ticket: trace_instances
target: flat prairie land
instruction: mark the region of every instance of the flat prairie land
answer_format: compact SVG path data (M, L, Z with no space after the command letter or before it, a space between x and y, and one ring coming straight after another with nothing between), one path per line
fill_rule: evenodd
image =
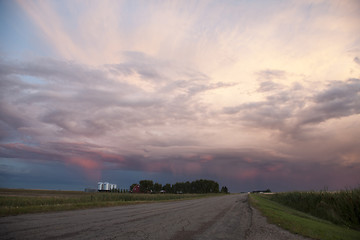
M28 189L12 189L0 188L0 196L13 196L24 197L28 196L33 197L44 197L63 196L67 196L71 197L76 196L83 196L88 194L90 194L82 191L72 191L52 190L48 190Z
M219 195L222 194L136 194L126 193L104 192L97 192L91 193L79 191L68 191L46 190L8 189L0 189L0 216L19 215L17 214L33 213L57 211L81 209L101 207L117 206L122 205L136 204L148 202L165 201L200 198Z

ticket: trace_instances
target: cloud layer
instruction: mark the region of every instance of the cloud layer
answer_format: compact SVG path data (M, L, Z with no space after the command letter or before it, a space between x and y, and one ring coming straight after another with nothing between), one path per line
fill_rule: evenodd
M134 182L135 178L151 176L165 183L176 179L183 180L207 177L228 185L235 191L246 191L256 188L271 188L275 190L314 189L326 186L334 189L359 185L360 156L359 145L360 82L359 49L360 38L357 24L360 7L355 1L340 3L331 1L268 3L267 9L253 2L220 2L214 1L186 4L179 2L149 4L137 1L121 2L90 2L81 4L27 1L10 7L23 12L30 21L33 31L31 36L37 43L24 42L2 44L0 62L0 153L3 179L10 175L12 179L31 176L31 170L20 173L25 166L42 166L49 171L55 171L54 165L63 172L78 169L89 183L105 178L121 179L112 172L121 172ZM12 55L11 48L28 43L30 52L39 48L44 54ZM8 24L14 19L6 17Z

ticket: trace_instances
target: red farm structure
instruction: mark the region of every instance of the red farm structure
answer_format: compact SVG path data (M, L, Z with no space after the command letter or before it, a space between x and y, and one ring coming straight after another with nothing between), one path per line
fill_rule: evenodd
M134 186L132 190L132 193L140 193L141 192L140 189L140 184L139 186L138 184Z

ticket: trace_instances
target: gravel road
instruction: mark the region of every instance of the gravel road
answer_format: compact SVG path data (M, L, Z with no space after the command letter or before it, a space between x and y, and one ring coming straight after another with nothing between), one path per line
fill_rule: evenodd
M206 239L239 239L258 240L275 239L279 240L286 239L306 239L297 235L292 234L266 222L257 210L250 207L247 193L238 195L230 195L191 200L144 204L82 210L39 214L33 214L5 217L0 218L0 239L132 239L136 240L149 239L159 240L164 239L176 240L189 239L199 240Z

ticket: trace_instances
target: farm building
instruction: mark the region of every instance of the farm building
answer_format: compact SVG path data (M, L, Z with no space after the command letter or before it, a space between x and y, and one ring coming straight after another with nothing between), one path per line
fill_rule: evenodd
M140 193L141 192L140 189L140 185L138 184L136 184L133 188L131 192L134 193Z
M116 189L117 189L117 185L115 184L110 183L106 182L98 182L98 191L110 191Z

